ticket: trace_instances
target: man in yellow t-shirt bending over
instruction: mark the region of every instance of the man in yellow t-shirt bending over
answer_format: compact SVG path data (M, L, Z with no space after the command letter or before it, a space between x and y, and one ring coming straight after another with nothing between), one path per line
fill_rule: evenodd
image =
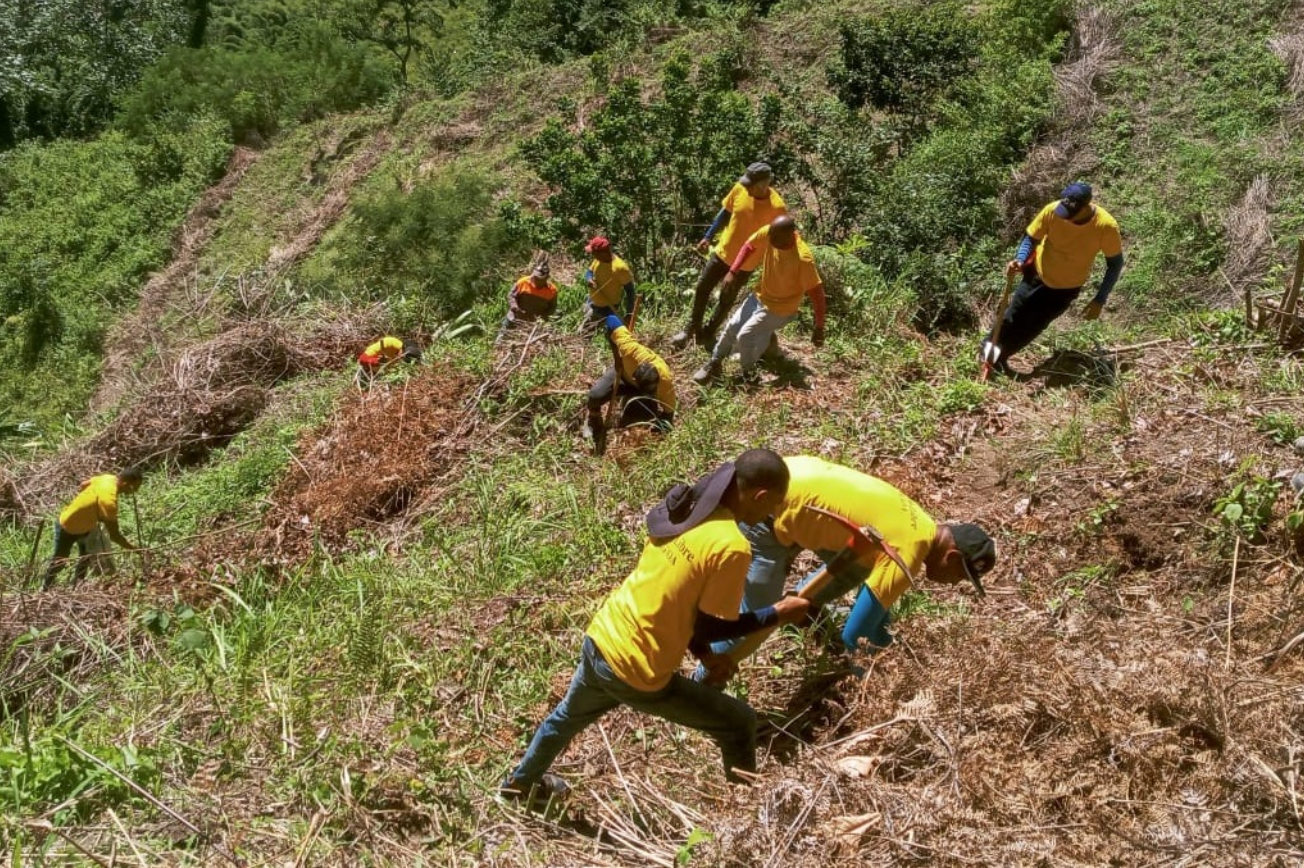
M764 607L781 597L791 562L803 550L811 550L830 566L834 580L811 600L813 609L824 605L859 587L859 591L841 636L844 647L854 650L864 641L870 650L886 647L892 640L888 628L890 609L912 582L885 552L878 551L870 561L859 561L846 546L850 534L843 524L806 507L814 507L836 513L858 526L872 525L895 550L917 580L926 572L930 580L946 584L977 579L996 565L996 546L984 530L974 523L936 523L918 504L888 482L810 455L785 458L790 476L788 492L773 519L740 527L753 548L742 610ZM714 653L726 654L736 642L718 642L711 647Z
M122 548L130 550L137 548L123 536L118 525L118 497L120 493L134 494L143 480L140 468L130 468L118 474L104 474L93 477L82 484L79 494L61 512L55 526L54 553L48 565L43 581L43 589L48 589L57 575L66 565L74 543L79 549L79 559L74 572L75 581L82 580L89 565L86 540L99 524L103 524L111 540Z
M753 448L690 487L679 484L647 516L649 538L634 571L606 599L587 628L580 661L565 697L538 728L521 762L501 786L500 795L534 804L540 798L564 795L569 786L546 770L578 733L621 704L703 732L720 746L726 776L733 781L746 780L737 773L756 771L756 714L746 703L679 674L685 652L692 650L715 681L727 678L732 664L709 653L709 643L802 617L810 605L796 596L740 617L739 610L751 552L736 522L759 523L781 503L789 481L783 460L770 450Z
M673 424L677 401L673 373L661 356L637 341L618 315L608 314L605 320L606 333L613 350L613 363L591 387L587 399L587 417L583 433L593 439L595 455L603 454L606 444L606 430L602 416L603 408L612 400L620 401L615 427L649 423L655 431L665 433Z
M731 315L712 351L711 358L692 376L695 382L705 386L721 373L723 363L737 344L744 382L758 377L756 367L772 336L796 317L804 297L809 296L812 302L814 319L812 342L818 349L824 343L826 299L811 249L801 237L794 220L785 214L756 231L741 248L724 282L729 284L759 267L761 274L758 286Z

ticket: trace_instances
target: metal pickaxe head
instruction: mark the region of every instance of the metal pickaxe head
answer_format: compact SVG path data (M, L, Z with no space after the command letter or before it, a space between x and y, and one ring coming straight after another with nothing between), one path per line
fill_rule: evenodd
M807 505L804 509L836 521L848 530L850 534L848 545L857 555L869 557L880 551L896 564L913 585L914 577L904 560L892 545L887 542L882 534L871 525L858 525L842 515L826 509Z

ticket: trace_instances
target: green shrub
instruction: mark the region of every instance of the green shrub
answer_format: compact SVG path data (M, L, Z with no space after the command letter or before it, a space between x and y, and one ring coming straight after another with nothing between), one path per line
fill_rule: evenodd
M124 99L121 124L136 135L142 135L161 122L176 123L207 112L225 119L235 142L254 135L271 136L285 123L313 119L332 112L351 110L381 97L393 83L389 74L362 46L349 44L323 24L307 21L296 24L277 47L173 49L145 74L136 89Z
M857 109L868 106L897 118L910 136L926 127L935 115L935 107L971 70L977 60L977 29L961 3L929 4L926 10L912 5L892 8L885 12L842 23L840 27L840 52L828 71L829 82L845 105Z
M521 240L510 235L494 204L497 181L481 173L453 168L434 178L420 183L411 190L389 189L356 204L343 233L339 237L336 281L348 281L351 293L382 299L406 293L428 301L441 316L457 315L496 286L499 264L520 252Z
M0 353L21 363L0 373L0 406L9 407L17 419L51 423L66 414L81 415L98 364L102 337L114 311L134 302L142 280L170 256L170 236L194 197L221 172L229 149L216 120L201 119L188 127L136 142L114 132L89 142L60 142L42 146L23 144L0 159Z
M644 99L645 82L631 76L612 86L605 105L590 115L584 129L574 130L573 107L563 107L565 119L552 118L542 131L521 147L523 158L553 190L546 203L554 219L553 231L572 240L597 229L609 233L627 256L647 262L661 245L683 242L688 226L701 225L718 211L718 201L744 165L768 153L780 177L788 167L769 143L779 124L778 99L765 97L756 108L719 74L720 65L706 62L695 72L689 56L680 52L664 66L658 95Z
M190 25L189 3L152 0L118 0L112 3L86 3L81 0L0 0L0 151L28 139L93 135L113 117L115 99L135 82L163 51L185 39Z

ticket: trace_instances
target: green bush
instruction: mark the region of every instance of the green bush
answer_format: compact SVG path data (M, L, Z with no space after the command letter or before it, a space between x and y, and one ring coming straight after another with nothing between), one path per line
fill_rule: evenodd
M86 3L81 0L0 0L0 151L28 139L92 135L113 117L115 99L133 84L164 50L185 40L191 26L190 3L173 0L118 0L112 3Z
M366 48L347 43L325 25L308 21L296 24L277 47L173 49L145 74L137 88L124 99L121 124L135 135L144 135L160 123L184 122L197 115L214 114L226 120L234 142L256 135L270 137L285 123L313 119L332 112L352 110L377 99L393 85L391 76Z
M840 52L828 71L829 81L844 104L857 109L868 106L895 117L910 134L923 129L935 116L935 106L972 70L977 60L977 29L961 3L929 4L926 10L913 5L896 7L880 14L843 23L840 27Z
M555 233L573 240L597 229L610 234L623 253L641 261L651 260L661 245L681 243L718 210L718 201L745 165L767 153L781 177L787 168L783 153L769 144L778 127L779 107L777 98L765 98L755 107L720 74L719 64L705 63L695 72L690 58L681 52L665 64L658 95L644 99L645 82L632 76L611 87L606 104L590 116L583 130L574 130L573 108L564 119L552 118L540 133L522 145L522 155L553 190L547 201Z
M102 337L114 311L134 302L141 281L169 257L171 235L193 198L221 172L229 152L219 121L202 118L188 127L135 142L116 132L92 141L21 145L0 159L0 353L20 363L0 373L0 406L10 407L16 419L48 423L83 410L98 366Z
M444 317L459 313L494 289L500 263L521 252L521 240L510 235L494 204L497 181L481 173L454 168L409 190L389 189L357 203L338 242L337 273L332 279L349 283L351 294L383 299L405 294L423 299Z

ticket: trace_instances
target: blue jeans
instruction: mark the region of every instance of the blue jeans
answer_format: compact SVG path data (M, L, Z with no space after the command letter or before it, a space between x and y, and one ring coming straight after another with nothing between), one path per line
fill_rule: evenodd
M735 769L751 772L756 770L757 720L754 710L746 703L675 673L665 688L652 692L635 690L615 675L592 640L587 635L583 641L581 659L566 695L539 727L520 763L508 780L514 785L525 788L538 784L553 762L579 733L607 712L622 705L702 732L714 740L720 748L727 779L736 781Z
M737 342L742 370L747 373L754 367L768 346L771 337L789 322L796 318L796 314L775 314L762 305L756 294L752 293L728 320L712 353L712 361L721 362L728 358Z

